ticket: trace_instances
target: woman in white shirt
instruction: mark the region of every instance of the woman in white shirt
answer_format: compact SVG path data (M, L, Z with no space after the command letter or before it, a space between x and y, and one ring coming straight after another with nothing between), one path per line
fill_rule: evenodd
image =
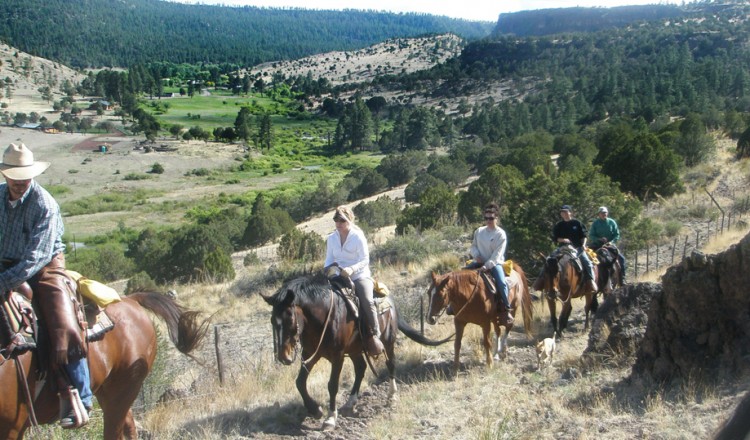
M514 319L511 313L508 295L508 286L506 282L503 265L505 261L505 252L507 244L506 232L498 224L499 206L495 203L490 203L484 209L483 215L486 225L479 228L475 231L470 253L474 261L467 267L472 268L481 268L490 272L495 281L499 298L498 308L501 312L501 304L504 311L501 315L502 320L507 324L512 324Z
M326 250L325 269L334 266L339 266L342 276L350 278L354 282L355 291L360 303L360 314L364 318L368 331L368 335L363 335L367 352L371 356L377 356L385 350L380 338L380 332L376 307L373 297L373 289L374 285L369 266L369 250L367 240L362 230L354 224L354 215L350 208L344 206L340 206L335 209L334 219L336 230L328 236Z

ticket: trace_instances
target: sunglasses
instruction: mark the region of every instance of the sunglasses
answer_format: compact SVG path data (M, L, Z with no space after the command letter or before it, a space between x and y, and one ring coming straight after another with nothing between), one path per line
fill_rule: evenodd
M491 217L485 216L484 219L485 221L489 221L494 220L497 218L495 217Z
M342 223L346 222L346 220L342 218L338 217L336 217L332 220L337 223Z

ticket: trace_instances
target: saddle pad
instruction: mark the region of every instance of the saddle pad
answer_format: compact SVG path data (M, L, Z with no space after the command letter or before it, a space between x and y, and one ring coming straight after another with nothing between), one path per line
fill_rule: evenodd
M74 271L66 270L67 275L76 282L77 291L83 296L91 300L101 307L104 307L112 303L121 301L121 298L116 290L97 281L89 279Z

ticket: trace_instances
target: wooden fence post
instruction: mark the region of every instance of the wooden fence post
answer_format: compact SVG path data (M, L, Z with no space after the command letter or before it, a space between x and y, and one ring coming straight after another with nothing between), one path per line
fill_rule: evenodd
M685 240L683 248L683 259L684 259L686 255L686 251L688 242L688 235L686 235L685 238Z
M224 374L222 357L220 349L220 339L219 326L214 326L215 332L215 340L214 342L215 346L215 350L217 362L217 366L219 377L220 385L224 385Z
M639 273L638 270L638 251L636 248L635 255L635 259L634 257L635 265L634 263L635 271L635 277L637 278Z
M424 335L424 297L420 295L420 330L422 335Z

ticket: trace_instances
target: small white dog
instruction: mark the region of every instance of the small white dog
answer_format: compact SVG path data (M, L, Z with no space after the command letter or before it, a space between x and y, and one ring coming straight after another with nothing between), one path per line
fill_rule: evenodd
M556 347L554 338L546 338L543 340L538 342L536 346L538 365L538 370L541 370L543 366L551 365Z

